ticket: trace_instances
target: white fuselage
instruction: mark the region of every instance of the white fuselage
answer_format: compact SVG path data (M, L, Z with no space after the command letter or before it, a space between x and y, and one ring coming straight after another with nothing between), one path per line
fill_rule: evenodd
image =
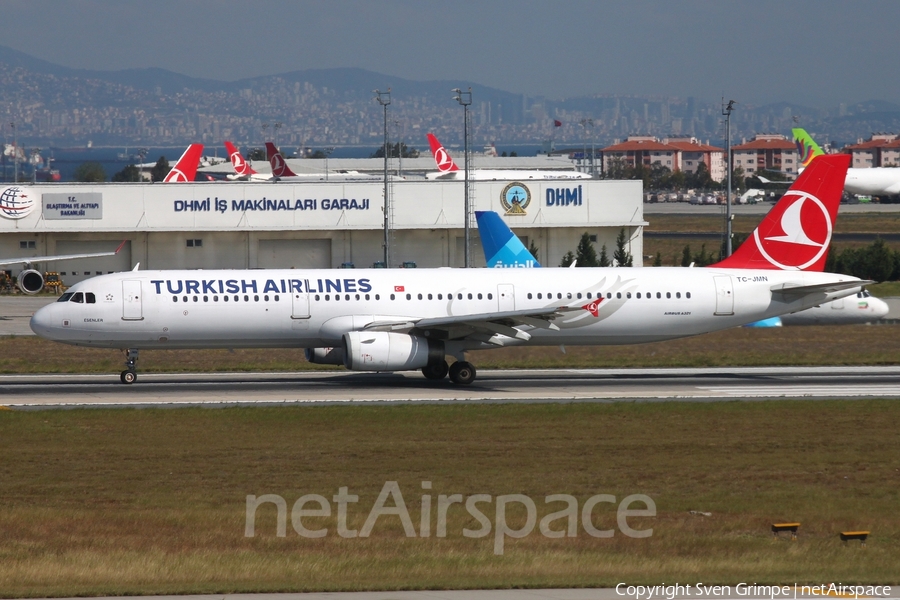
M860 195L895 195L900 194L900 168L894 167L879 167L875 168L848 168L844 189L850 193Z
M126 348L326 347L339 344L344 333L361 330L371 323L413 323L422 318L459 317L461 323L443 331L455 351L501 345L622 344L657 341L720 330L795 311L858 292L859 286L832 293L819 292L799 297L772 293L772 288L858 280L849 276L815 272L674 267L670 268L483 269L251 270L215 270L139 271L102 275L76 284L68 290L83 302L57 302L39 309L30 325L39 336L75 345ZM531 339L523 340L501 335L471 335L465 316L566 306L575 308L552 321L558 329L518 325ZM595 315L586 306L599 298Z
M886 302L873 296L867 291L860 291L856 295L835 300L795 313L781 316L782 325L836 325L868 323L876 321L886 316L889 312L889 307Z
M523 169L519 170L514 169L508 170L473 169L469 171L469 179L473 181L484 181L507 180L511 181L522 180L557 180L592 179L589 174L576 171L528 170ZM433 180L465 180L465 172L461 169L454 171L426 173L426 179Z

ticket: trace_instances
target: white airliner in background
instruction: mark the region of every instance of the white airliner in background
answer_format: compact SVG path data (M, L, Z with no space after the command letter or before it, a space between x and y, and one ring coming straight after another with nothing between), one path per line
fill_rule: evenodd
M844 188L847 192L858 195L877 196L887 196L900 194L900 167L851 168L847 171ZM825 155L824 151L804 129L795 127L792 131L800 156L801 169L807 167L816 157Z
M114 251L95 253L60 255L26 257L13 259L0 259L0 266L23 265L24 269L17 275L17 286L23 293L31 295L39 293L43 288L45 283L43 274L38 270L34 269L33 265L38 263L53 262L86 258L95 258L116 255L124 246L127 240L121 243Z
M589 174L571 170L537 170L515 169L500 170L494 169L469 169L469 179L476 181L539 179L592 179ZM459 169L447 151L433 134L429 133L427 135L431 151L438 169L437 173L426 173L426 179L453 180L465 180L464 171Z
M795 311L857 293L868 281L823 271L849 156L817 158L754 231L752 243L744 243L729 259L705 268L470 269L266 270L200 270L136 271L100 276L75 284L56 302L36 311L30 326L39 336L74 345L125 349L127 363L120 380L134 383L139 349L185 348L304 347L311 362L341 364L356 371L397 371L421 369L427 378L467 384L475 380L476 368L465 359L465 351L516 345L627 344L673 339L728 328ZM449 368L446 356L458 359Z
M361 173L357 171L339 171L332 173L309 173L299 174L295 173L289 168L283 155L272 142L266 142L266 153L271 166L274 179L281 180L298 180L303 181L324 180L335 181L382 180L383 177L376 175Z

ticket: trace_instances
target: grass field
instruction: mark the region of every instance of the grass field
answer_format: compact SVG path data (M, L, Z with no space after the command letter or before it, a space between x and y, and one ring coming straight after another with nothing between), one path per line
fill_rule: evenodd
M0 565L0 597L323 590L611 586L617 583L702 582L899 582L900 506L900 403L862 401L432 406L0 412ZM329 499L344 485L360 499L348 509L348 527L359 530L385 481L397 481L417 532L420 528L420 495L459 494L524 494L536 500L539 518L563 506L544 504L546 494L572 494L582 503L593 494L648 494L656 504L657 516L630 519L632 527L653 530L651 538L633 539L616 530L612 538L591 538L579 523L576 537L549 539L535 531L521 539L507 539L503 555L493 553L493 538L463 538L461 530L479 526L458 503L448 511L447 537L434 537L435 514L432 510L432 537L405 537L398 517L381 517L368 538L344 539L335 534L335 517L306 517L304 526L329 528L323 539L300 537L288 523L286 537L277 537L273 506L260 508L254 538L244 537L246 495L280 494L290 507L302 494L320 494ZM801 521L799 541L774 540L768 529L772 522ZM872 530L867 549L840 543L837 532L850 529ZM616 528L614 504L595 509L595 527ZM509 513L510 526L521 527L525 513ZM493 503L480 506L493 522ZM432 490L423 493L421 481L432 481ZM690 515L691 510L713 513L708 517Z
M836 327L813 326L760 329L737 328L684 339L649 344L616 346L567 346L565 354L555 347L509 348L471 352L469 359L479 368L595 368L728 366L896 364L900 353L900 338L894 325L856 325ZM279 349L275 350L147 350L141 352L138 367L139 372L175 372L206 371L211 372L321 370L337 369L342 367L312 365L306 361L302 349ZM123 356L118 350L77 348L33 337L0 337L0 373L117 373L123 369Z

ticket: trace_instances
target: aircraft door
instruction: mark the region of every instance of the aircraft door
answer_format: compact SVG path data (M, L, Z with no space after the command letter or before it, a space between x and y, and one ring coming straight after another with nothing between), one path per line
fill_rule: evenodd
M716 309L714 314L721 316L734 314L734 307L733 286L731 277L727 276L715 276L714 281L716 288Z
M305 292L300 292L295 289L292 293L292 312L291 319L310 319L309 300L309 295Z
M516 310L515 304L514 287L512 284L498 284L497 290L498 300L498 310L502 312Z
M142 311L142 288L140 280L122 280L123 291L122 297L123 299L123 320L143 320Z

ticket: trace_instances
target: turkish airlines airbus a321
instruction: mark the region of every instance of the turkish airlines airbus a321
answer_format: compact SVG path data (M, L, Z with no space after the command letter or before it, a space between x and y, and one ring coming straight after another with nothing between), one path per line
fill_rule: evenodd
M397 371L421 369L426 377L468 384L475 380L475 367L465 360L465 351L516 345L627 344L672 339L729 328L798 310L857 293L866 282L850 276L822 272L832 233L849 156L824 157L815 160L755 230L753 237L726 260L705 268L454 269L286 270L136 271L100 276L75 284L56 302L38 310L30 325L39 336L74 345L125 349L127 369L120 376L125 384L136 381L135 364L139 349L172 348L304 347L311 362L343 365L357 371ZM449 368L446 356L458 359Z

